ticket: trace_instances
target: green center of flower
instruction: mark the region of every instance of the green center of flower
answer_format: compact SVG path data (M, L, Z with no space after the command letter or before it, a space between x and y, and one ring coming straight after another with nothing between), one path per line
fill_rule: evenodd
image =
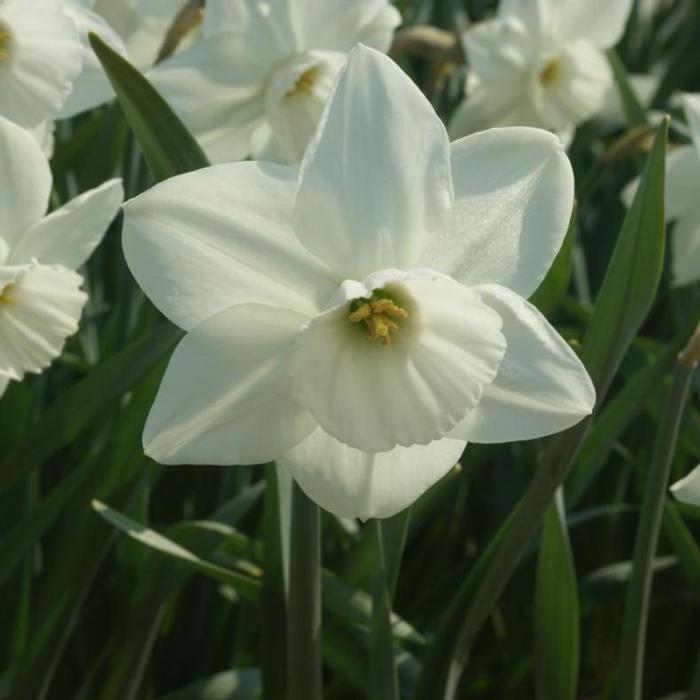
M0 62L8 58L10 51L11 38L11 34L9 30L0 22Z
M312 92L317 79L318 70L319 70L318 66L311 66L298 77L293 87L284 96L288 98L301 93L308 94Z
M541 71L539 77L541 84L546 87L558 82L561 78L562 72L561 62L555 58L547 62L547 63Z
M364 323L367 338L373 341L379 341L385 347L389 345L392 333L396 333L399 329L398 319L405 319L408 315L407 310L397 305L389 296L383 296L375 292L369 299L363 298L354 300L351 304L348 319L351 323Z
M3 287L0 291L0 306L5 305L11 305L15 303L15 301L12 295L14 288L14 284L10 283Z

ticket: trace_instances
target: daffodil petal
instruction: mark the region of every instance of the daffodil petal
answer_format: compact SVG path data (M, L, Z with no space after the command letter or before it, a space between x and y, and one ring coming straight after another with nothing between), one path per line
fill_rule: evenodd
M700 507L700 466L698 466L682 479L674 483L670 488L671 491L677 500L687 504Z
M299 186L293 212L295 232L304 245L344 278L361 279L377 270L387 268L410 268L429 240L429 234L446 224L452 201L447 133L433 108L410 78L389 58L372 49L360 45L352 51L335 87L314 140L310 144L302 163Z
M0 275L0 339L0 375L16 380L21 380L26 372L38 373L47 367L61 352L66 339L77 331L79 321L87 296L80 288L83 279L74 272L63 267L32 264L4 269L4 273ZM7 272L13 272L8 281Z
M577 423L592 411L596 395L592 382L582 363L571 348L534 306L508 289L494 285L484 285L477 288L483 302L497 311L503 321L502 331L506 339L507 348L495 378L484 390L483 396L477 405L450 435L479 443L497 443L531 439L559 432Z
M52 178L48 163L40 147L33 136L27 131L7 120L0 117L0 165L0 207L2 219L0 231L0 265L6 260L12 247L18 238L28 229L42 218L47 209L52 183Z
M290 347L306 318L292 311L262 305L246 304L229 308L206 320L185 336L173 354L145 427L143 440L146 454L162 464L211 464L222 465L262 463L276 458L305 438L316 426L312 416L291 398L287 361Z
M696 204L694 208L678 218L672 236L672 267L673 285L682 286L696 282L700 279L700 205Z
M337 285L328 279L323 265L311 256L295 237L289 222L297 170L270 164L245 162L216 166L166 180L124 206L123 246L128 265L142 288L158 308L177 325L187 330L229 306L245 303L260 303L290 308L313 315L335 291Z
M2 397L6 390L9 384L10 380L10 378L5 376L0 375L0 398Z
M386 345L369 337L364 322L353 322L349 317L351 305L340 304L313 319L300 336L291 365L295 395L302 404L311 410L324 430L343 442L367 452L386 451L398 445L426 444L447 434L479 402L485 387L496 375L498 364L505 350L505 341L500 331L501 319L497 313L481 301L476 292L438 273L416 271L411 273L396 273L392 282L385 281L378 288L389 295L406 313L406 318L387 313L387 318L397 326ZM366 292L358 289L349 298L368 298L375 285L365 282Z
M291 19L302 47L338 51L349 51L359 42L382 51L387 51L390 46L394 30L401 22L400 13L386 0L354 0L350 3L346 0L308 0L304 2L291 2Z
M508 287L527 298L535 291L546 274L564 239L572 213L574 192L573 174L570 163L557 137L540 129L515 127L484 131L452 143L452 171L455 190L455 202L449 224L426 244L418 266L438 269L469 285L496 283Z
M317 430L281 458L280 465L289 471L307 495L325 509L340 517L387 518L408 507L449 471L458 461L467 443L461 440L446 438L427 445L416 445L409 447L398 447L383 453L366 453L340 443L321 429Z
M587 0L583 3L579 0L550 0L555 14L555 29L558 36L563 40L572 41L583 39L590 41L600 48L605 49L612 47L621 39L633 6L633 0ZM512 4L519 0L510 0Z
M43 264L56 264L75 270L82 266L103 238L107 228L117 213L123 198L123 188L120 179L113 179L96 188L83 193L46 217L29 229L17 242L11 253L10 262L14 264L26 263L34 259L38 260Z

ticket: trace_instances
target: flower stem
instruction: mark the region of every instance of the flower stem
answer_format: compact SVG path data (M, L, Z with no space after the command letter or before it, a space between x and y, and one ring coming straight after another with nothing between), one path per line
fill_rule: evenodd
M372 588L372 618L369 689L368 696L370 700L398 700L398 686L391 623L391 602L390 585L385 554L383 523L379 520L372 520L368 525L372 537L374 566Z
M321 576L320 553L320 514L318 506L306 496L295 481L292 488L292 502L288 618L288 684L289 700L322 700L321 642Z
M652 568L654 556L656 552L667 493L671 466L676 447L679 430L687 399L694 370L700 354L700 328L686 348L678 357L662 420L652 455L651 462L645 485L640 520L636 537L632 573L626 596L622 635L617 697L621 700L641 700L642 692L645 644L653 573Z

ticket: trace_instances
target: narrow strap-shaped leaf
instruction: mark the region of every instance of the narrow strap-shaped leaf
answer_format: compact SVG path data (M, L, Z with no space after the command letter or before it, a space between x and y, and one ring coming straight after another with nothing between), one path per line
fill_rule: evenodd
M518 564L558 488L562 485L581 446L590 419L587 419L551 440L531 483L504 526L496 534L475 567L480 573L477 584L471 576L460 588L448 612L425 664L417 696L421 700L444 697L449 700L456 697L460 677L469 656L474 639L488 617ZM661 274L665 239L664 205L665 185L665 160L668 123L668 118L659 127L632 206L624 222L584 340L582 358L596 386L599 406L616 370L651 306ZM454 623L454 615L462 621L460 625Z
M28 438L8 455L0 460L0 493L20 477L46 460L78 437L83 431L103 417L105 409L141 380L174 346L183 335L182 331L168 324L163 324L146 336L110 358L92 370L89 375L72 387L46 411L34 425Z
M621 700L641 700L647 627L653 574L652 565L656 552L663 517L671 466L675 452L681 422L698 358L685 362L682 353L674 371L672 381L644 486L644 495L635 544L632 575L626 596L618 677L617 697Z
M577 692L580 648L579 627L579 605L576 573L567 528L561 489L545 514L537 571L535 599L535 659L538 700L576 700Z
M646 110L640 102L630 83L626 69L615 49L610 49L607 53L607 57L611 67L613 75L623 108L626 121L629 128L641 127L647 124Z
M154 177L160 181L176 175L206 167L209 163L202 149L172 109L145 77L124 58L107 45L99 36L91 32L89 40L113 87L127 119L143 151Z

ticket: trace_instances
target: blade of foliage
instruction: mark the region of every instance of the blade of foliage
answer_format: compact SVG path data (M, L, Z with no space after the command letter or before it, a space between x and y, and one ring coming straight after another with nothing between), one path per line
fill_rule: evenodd
M620 362L651 306L661 274L665 236L664 209L665 179L665 160L668 119L658 130L632 206L624 222L586 333L582 350L582 358L596 386L600 403ZM456 696L462 671L467 662L474 639L491 612L526 549L554 495L565 479L582 443L589 420L585 420L552 440L530 485L515 510L505 531L501 529L495 536L499 541L496 552L490 546L482 556L490 558L476 589L462 585L447 616L457 613L463 624L452 641L436 640L435 644L453 646L454 651L446 658L432 654L425 665L421 689L433 695L418 695L421 700L442 695L450 700ZM449 635L454 633L454 626L447 623L441 632Z
M613 75L623 108L623 109L628 128L633 128L643 126L647 124L647 120L646 111L640 102L635 92L630 83L626 70L615 49L610 49L607 53L608 60L612 70Z
M42 415L25 441L0 460L0 493L20 477L54 455L57 451L71 443L88 427L103 418L107 408L147 374L150 369L169 352L183 335L182 331L170 325L164 324L145 337L137 341L92 370L85 378L73 386Z
M259 670L250 668L223 672L206 679L194 683L182 689L160 697L159 700L258 700L261 696L261 678Z
M576 700L577 694L579 659L579 608L576 572L567 530L562 494L560 490L545 515L537 569L535 600L535 659L537 686L537 697L541 700Z
M116 93L125 115L142 149L155 178L160 181L176 175L199 169L208 165L208 160L197 142L174 112L145 77L125 59L111 48L95 34L91 32L89 40Z
M200 558L187 549L179 545L163 535L138 523L125 515L96 500L92 506L98 514L118 529L137 541L181 562L187 566L218 581L229 585L247 599L254 601L259 598L260 582L253 577L229 570Z
M675 453L679 430L688 395L696 361L689 364L679 360L676 366L646 479L640 519L635 542L632 577L629 584L626 600L621 645L617 697L621 700L641 700L647 625L652 581L652 564L657 547L664 510L672 460Z

